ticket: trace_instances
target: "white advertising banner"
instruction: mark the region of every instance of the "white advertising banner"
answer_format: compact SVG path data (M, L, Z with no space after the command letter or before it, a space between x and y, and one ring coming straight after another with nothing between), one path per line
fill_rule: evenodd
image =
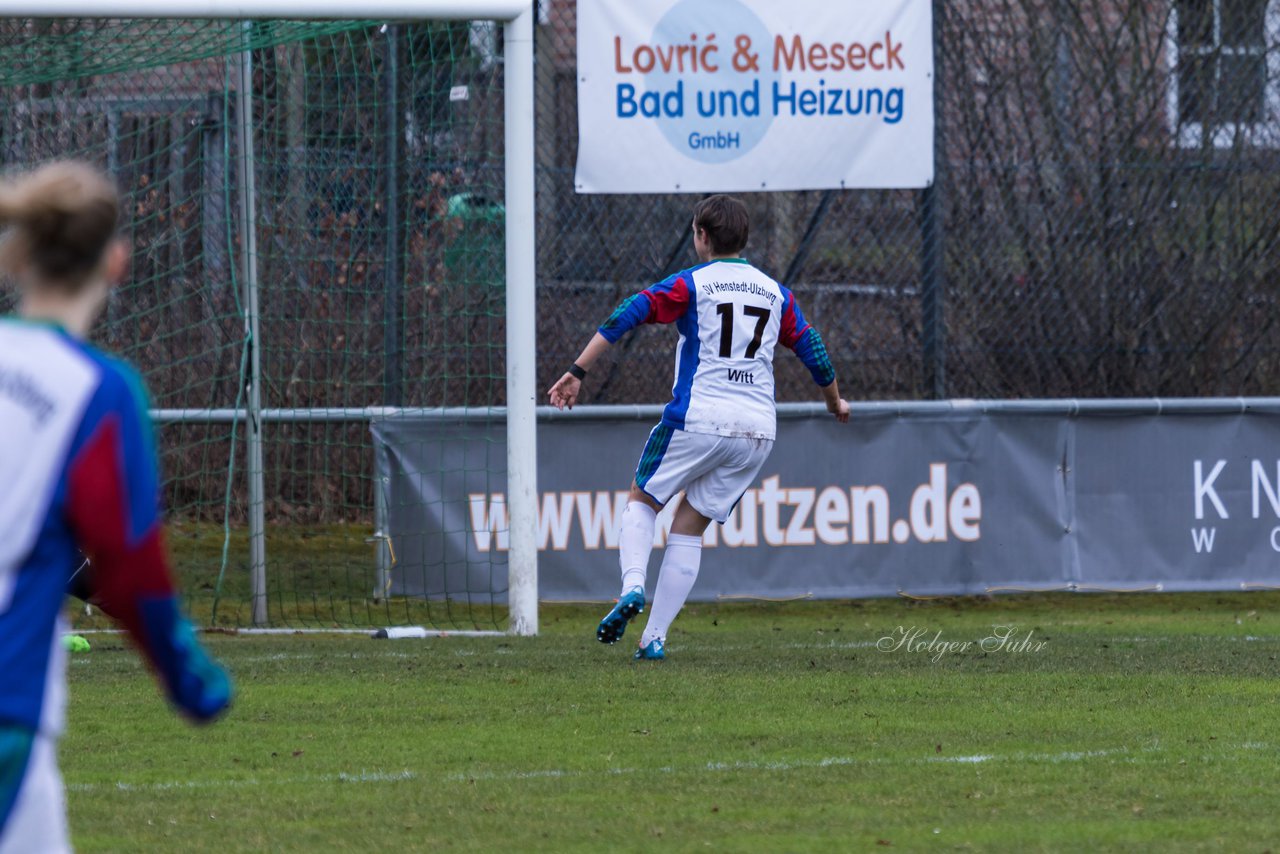
M580 193L734 192L847 188L919 188L931 184L934 172L932 0L579 0L577 11L579 149L575 185Z

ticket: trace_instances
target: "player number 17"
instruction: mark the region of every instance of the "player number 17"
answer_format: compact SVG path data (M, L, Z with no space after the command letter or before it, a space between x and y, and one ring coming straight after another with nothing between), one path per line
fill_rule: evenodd
M733 317L734 303L722 303L717 305L716 310L721 319L721 329L719 354L721 358L730 358L732 353L734 322ZM745 306L742 311L745 316L757 318L753 336L746 349L745 358L750 359L754 357L762 342L762 337L770 316L770 309L756 306Z

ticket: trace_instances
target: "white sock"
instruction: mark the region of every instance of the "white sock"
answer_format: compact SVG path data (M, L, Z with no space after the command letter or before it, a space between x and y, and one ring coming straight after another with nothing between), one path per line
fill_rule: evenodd
M650 506L642 502L633 501L628 503L623 512L619 537L619 552L622 575L622 594L636 588L643 591L646 581L647 567L652 549L656 524L656 513Z
M702 546L702 538L688 535L671 534L668 538L648 622L640 640L641 646L647 646L655 639L665 642L670 625L682 608L696 580L699 571Z

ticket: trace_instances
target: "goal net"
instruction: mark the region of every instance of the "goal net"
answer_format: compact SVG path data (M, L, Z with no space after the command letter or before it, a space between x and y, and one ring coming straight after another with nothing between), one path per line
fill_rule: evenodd
M129 277L113 294L93 340L138 367L151 393L175 566L197 622L219 626L350 627L413 624L449 629L507 629L508 556L496 555L479 590L472 571L452 580L446 566L425 566L432 598L388 596L395 543L382 536L369 419L383 408L462 407L500 422L508 397L503 23L446 19L415 22L0 17L0 147L9 169L67 156L89 160L114 175L124 197L121 235L133 250ZM476 458L497 492L506 488L506 459L502 450ZM0 310L12 311L16 295L6 287Z

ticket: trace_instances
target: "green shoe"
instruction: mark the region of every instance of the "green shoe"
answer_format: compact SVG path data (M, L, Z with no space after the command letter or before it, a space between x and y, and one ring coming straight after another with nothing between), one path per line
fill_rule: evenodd
M73 653L88 652L90 649L90 644L83 636L71 634L67 634L62 636L63 645L66 650Z

